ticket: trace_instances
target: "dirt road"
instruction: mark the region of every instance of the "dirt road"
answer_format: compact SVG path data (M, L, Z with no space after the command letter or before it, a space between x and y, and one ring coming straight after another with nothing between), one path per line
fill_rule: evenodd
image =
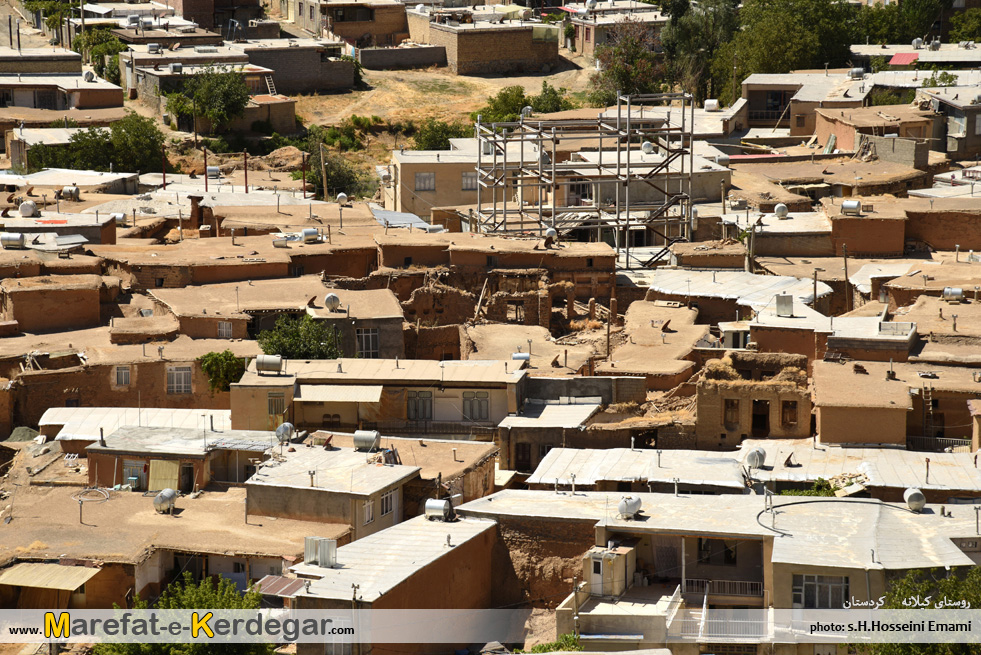
M23 10L15 0L0 0L0 46L10 46L17 47L17 20L21 19L20 32L20 44L21 48L49 47L48 39L28 23L14 7ZM11 32L8 28L8 16L13 16L13 37L11 40Z

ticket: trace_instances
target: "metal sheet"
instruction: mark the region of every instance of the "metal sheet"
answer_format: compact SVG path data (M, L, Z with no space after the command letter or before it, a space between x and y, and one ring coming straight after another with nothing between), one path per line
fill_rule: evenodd
M376 403L380 401L383 389L383 385L300 385L300 395L294 398L294 402L363 402Z
M179 479L179 471L180 465L178 461L170 460L150 460L148 488L151 491L161 491L165 489L178 489Z
M0 585L4 585L73 591L77 589L98 573L102 569L77 566L68 566L50 563L20 563L0 573Z

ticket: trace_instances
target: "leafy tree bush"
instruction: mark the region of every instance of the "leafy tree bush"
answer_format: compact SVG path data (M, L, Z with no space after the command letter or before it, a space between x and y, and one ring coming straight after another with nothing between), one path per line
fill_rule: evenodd
M954 74L946 71L939 70L937 66L934 66L931 75L923 80L923 87L927 88L934 87L942 87L955 86L959 78Z
M55 148L36 146L29 151L29 170L34 171L51 167L103 171L111 170L130 172L160 172L162 165L161 155L164 143L164 136L152 119L130 112L126 117L112 124L108 130L92 128L74 134L67 145Z
M257 339L260 347L265 354L280 355L288 359L335 359L342 356L339 333L335 328L321 321L317 321L308 315L297 318L282 314L277 320L273 329L260 332Z
M950 39L953 41L981 41L981 8L972 8L956 14L951 18L951 24Z
M475 121L479 115L483 123L508 122L517 121L524 107L531 106L534 111L540 113L550 113L574 108L575 106L566 96L566 88L556 88L543 81L540 95L527 96L522 86L511 86L505 87L495 95L488 98L488 103L483 108L471 113L471 119Z
M118 54L125 51L127 47L107 28L93 28L85 31L77 35L72 41L72 49L81 54L86 61L91 61L95 74L117 85L120 81L120 74L118 60Z
M594 106L607 106L615 103L617 91L626 94L643 94L660 92L665 88L666 71L662 57L655 53L659 46L659 40L652 28L638 21L624 19L613 26L608 32L607 42L596 48L596 57L602 69L593 76L593 89L588 96L589 103Z
M834 497L835 493L836 487L832 486L830 482L822 478L818 478L812 485L811 489L799 490L783 490L780 495L791 496L809 496Z
M719 49L730 41L738 25L736 7L731 0L705 0L698 6L690 9L677 19L673 19L661 32L661 40L671 79L683 89L694 94L699 102L708 97L718 97L719 88L724 85L727 75L718 80L712 75L711 63Z
M167 94L167 109L176 116L190 116L195 112L209 121L213 131L221 129L234 118L242 116L250 98L249 90L244 78L241 74L223 66L211 65L187 80L182 91Z
M472 137L473 133L472 127L458 122L448 123L431 117L419 127L414 136L414 150L450 150L450 139Z
M209 386L212 392L224 392L229 391L231 383L239 381L245 371L245 363L243 359L238 357L230 350L227 349L221 352L211 352L201 357L202 370L209 376Z
M582 651L583 649L578 637L574 634L562 634L554 642L539 644L533 647L530 651L516 650L515 653L541 653L564 652Z

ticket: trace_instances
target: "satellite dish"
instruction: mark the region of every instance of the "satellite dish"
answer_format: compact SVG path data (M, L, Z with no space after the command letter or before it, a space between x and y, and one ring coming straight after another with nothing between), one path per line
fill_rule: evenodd
M336 200L339 205L341 205L345 204L348 200L348 197L344 192L340 193L336 196Z
M654 153L654 145L648 141L643 141L641 148L643 153L649 155Z
M295 432L295 428L291 423L287 422L280 425L275 431L278 439L281 444L289 443Z
M335 311L339 308L340 304L340 300L338 295L334 293L330 293L325 296L324 304L326 308L330 311Z
M88 82L90 83L95 81L96 77L93 71L85 71L84 75L83 76L84 81Z

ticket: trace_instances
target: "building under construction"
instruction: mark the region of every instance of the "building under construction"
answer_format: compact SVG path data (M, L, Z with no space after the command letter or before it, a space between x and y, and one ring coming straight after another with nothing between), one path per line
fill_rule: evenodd
M690 239L694 216L691 193L694 158L691 146L695 107L692 96L684 92L640 95L618 95L616 107L589 119L532 120L527 107L518 122L486 124L477 119L477 205L470 217L470 230L485 233L546 233L550 229L575 240L609 242L628 265L643 265L663 256L671 243Z

